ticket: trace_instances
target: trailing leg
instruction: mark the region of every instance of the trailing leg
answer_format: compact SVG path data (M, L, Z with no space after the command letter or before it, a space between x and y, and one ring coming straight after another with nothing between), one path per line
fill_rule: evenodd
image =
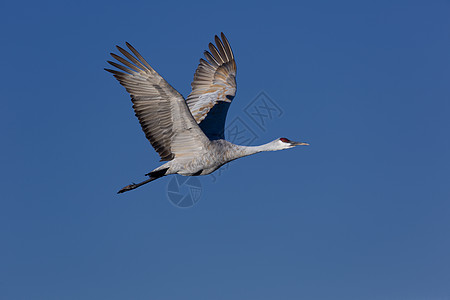
M166 169L159 170L155 172L151 172L147 174L146 175L146 176L150 176L150 178L142 182L135 184L134 183L126 186L122 188L122 189L118 191L118 194L126 192L132 190L150 182L162 177L165 176L166 171L167 173L168 168Z

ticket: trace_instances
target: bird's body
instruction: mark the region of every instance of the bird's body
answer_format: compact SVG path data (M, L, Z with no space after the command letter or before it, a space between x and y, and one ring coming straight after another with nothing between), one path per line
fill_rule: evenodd
M208 175L216 170L226 163L236 159L238 154L238 146L231 143L225 140L219 139L221 140L214 140L207 144L205 148L200 151L193 157L188 159L180 158L176 158L159 167L160 168L169 168L167 174L178 174L186 176Z
M123 65L108 61L112 65L122 71L105 69L113 74L131 95L134 109L146 136L163 161L168 161L147 174L150 178L138 184L132 184L121 189L119 193L133 189L166 175L177 174L188 176L206 175L212 173L223 165L233 160L260 152L282 150L307 143L293 142L285 138L281 138L260 146L242 146L231 143L224 139L224 128L227 111L236 93L236 65L231 48L226 38L222 33L222 40L216 36L215 40L217 48L212 44L208 44L211 52L205 51L206 60L201 59L192 83L193 90L186 100L155 71L131 45L127 44L134 56L120 47L116 47L127 59L114 54L110 54Z

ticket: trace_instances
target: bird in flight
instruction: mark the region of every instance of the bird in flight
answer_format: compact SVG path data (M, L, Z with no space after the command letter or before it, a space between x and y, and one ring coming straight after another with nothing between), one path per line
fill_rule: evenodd
M152 68L134 47L127 43L128 51L118 46L117 49L124 57L111 53L111 56L119 62L107 61L111 65L120 70L107 69L130 94L134 111L147 138L165 163L147 174L149 178L143 182L130 184L121 189L118 193L129 191L159 178L172 174L178 174L186 176L208 175L225 164L236 159L265 151L274 151L292 148L296 146L309 144L302 142L295 142L285 138L279 138L266 144L258 146L246 146L236 145L225 140L224 133L225 122L228 109L236 94L236 64L232 50L226 36L221 32L221 38L215 36L215 45L209 43L209 51L204 52L205 59L201 58L192 83L192 91L186 99L178 92Z

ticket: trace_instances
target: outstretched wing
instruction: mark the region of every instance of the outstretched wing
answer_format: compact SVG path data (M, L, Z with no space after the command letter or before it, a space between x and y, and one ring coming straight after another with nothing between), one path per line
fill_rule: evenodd
M220 139L224 139L224 131L225 121L228 109L236 93L236 65L232 51L228 41L223 33L221 33L222 40L217 36L215 36L216 47L211 42L209 45L210 52L206 51L204 53L206 60L201 59L191 84L192 88L191 94L187 97L186 101L195 120L206 135L210 140Z
M121 71L106 69L105 70L112 73L122 86L130 93L135 113L147 138L153 147L159 153L162 162L171 160L175 157L188 156L192 156L203 149L208 139L199 127L189 111L184 98L158 74L130 44L126 43L127 46L135 56L118 46L117 48L125 58L111 52L111 56L122 64L110 61L107 62Z

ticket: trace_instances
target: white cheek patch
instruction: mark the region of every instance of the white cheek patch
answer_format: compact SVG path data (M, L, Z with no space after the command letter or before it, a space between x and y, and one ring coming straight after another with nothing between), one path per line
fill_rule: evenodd
M278 140L278 144L279 144L281 149L287 149L292 147L294 146L289 143L282 142L281 140Z

